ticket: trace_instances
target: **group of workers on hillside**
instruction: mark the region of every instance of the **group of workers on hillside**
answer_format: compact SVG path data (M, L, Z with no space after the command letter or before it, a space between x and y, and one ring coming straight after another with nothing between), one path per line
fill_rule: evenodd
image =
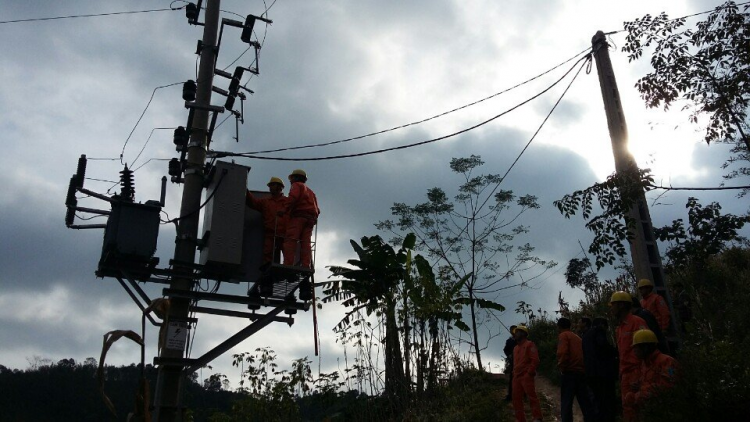
M267 185L271 196L257 198L248 190L246 196L246 205L262 213L264 241L263 246L263 264L276 263L281 263L281 256L283 252L283 265L312 268L312 252L311 239L320 211L315 193L306 185L307 175L304 170L298 169L292 171L288 178L291 185L288 197L283 195L284 183L279 177L272 177ZM299 248L299 261L295 260Z
M573 422L573 401L577 399L585 421L615 421L616 409L615 387L618 377L620 382L623 422L637 421L638 411L645 401L674 384L677 366L676 360L668 355L667 344L662 335L668 329L670 321L669 309L663 297L654 291L654 282L643 278L638 284L641 300L634 300L629 293L622 291L614 292L610 299L610 313L616 322L615 337L615 347L610 344L607 333L608 323L607 318L581 318L574 333L571 320L567 318L560 318L557 322L558 332L557 365L561 375L561 421ZM540 361L537 349L534 343L528 339L529 328L523 325L509 327L512 337L507 340L504 350L510 367L509 391L506 400L512 400L516 421L525 421L524 397L528 397L534 421L542 421L542 412L536 392L534 380Z

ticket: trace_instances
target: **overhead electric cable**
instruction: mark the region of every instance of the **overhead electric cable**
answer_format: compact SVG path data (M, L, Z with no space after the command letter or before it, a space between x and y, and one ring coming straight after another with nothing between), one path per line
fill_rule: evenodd
M712 12L724 9L729 7L722 5L710 10L708 10L696 13L675 18L669 20L669 22L676 21L676 20L685 19L705 14L712 13ZM627 31L624 29L612 31L604 33L606 35L610 35L619 33ZM735 5L737 7L750 4L750 1L746 1L748 2L736 3Z
M746 186L732 186L728 187L724 186L716 187L673 187L665 186L647 185L651 189L675 190L684 191L704 191L727 190L731 190L750 189L750 185Z
M148 102L125 141L120 154L120 160L121 164L124 164L123 161L124 152L127 145L134 132L148 109L154 97L157 90L160 89L183 84L183 82L177 82L170 84L156 87L153 91Z
M131 166L135 166L136 163L144 151L149 142L153 135L156 130L171 130L178 129L175 127L156 127L154 128L153 128L138 154L135 158L131 164Z
M358 136L335 141L293 147L289 147L269 150L248 152L244 154L263 154L326 146L348 142L378 135L420 124L452 113L475 105L491 99L515 89L531 82L553 71L575 59L590 50L589 46L568 59L541 73L511 87L478 100L418 121L413 122L374 132Z
M586 59L581 65L576 73L557 101L550 110L535 132L501 178L479 208L482 209L489 199L493 196L495 192L508 175L536 137L564 97L582 70L590 61L592 57L590 54L583 58Z
M507 114L541 96L558 84L576 68L577 64L590 56L586 56L581 58L560 78L551 85L535 95L491 118L472 126L450 134L424 141L393 147L359 153L348 154L322 157L311 157L307 158L301 157L297 158L285 157L269 157L254 155L247 153L213 152L213 155L218 158L223 157L242 157L262 160L283 161L319 161L358 157L405 149L428 144L453 137L470 131L489 123Z
M80 18L98 17L107 16L119 15L136 14L157 12L170 11L175 11L183 9L185 6L177 8L168 8L132 11L114 12L91 14L72 15L51 17L19 19L12 20L0 21L0 24L20 23L27 22L47 21Z

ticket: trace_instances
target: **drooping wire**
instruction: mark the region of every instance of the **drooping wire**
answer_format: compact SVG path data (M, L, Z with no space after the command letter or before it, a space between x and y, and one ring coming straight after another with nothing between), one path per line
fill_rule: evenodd
M586 66L588 62L592 60L592 55L590 54L584 57L584 61L579 68L561 95L545 117L537 129L521 151L509 167L496 185L478 209L482 209L490 198L491 198L499 187L517 163L544 126L550 117L567 93L568 91L579 75L582 69Z
M85 180L97 181L99 182L114 183L118 183L120 182L110 180L94 178L86 177Z
M183 82L175 82L175 83L159 86L154 89L147 104L139 117L136 122L133 128L125 141L120 154L120 163L124 165L123 158L125 149L134 132L138 126L145 114L154 98L156 91L160 89L183 84Z
M157 12L170 11L175 11L183 9L185 6L174 8L170 6L170 8L155 9L134 11L113 12L93 14L72 15L40 18L31 18L0 21L0 24L19 23L58 20L80 18L99 17L106 16L121 15L136 14Z
M261 17L268 14L268 13L273 6L274 6L277 1L278 0L274 0L271 4L270 6L266 7L265 11L261 14ZM264 7L266 3L265 0L264 1Z
M487 124L507 114L528 103L544 94L557 85L574 70L579 63L583 62L584 66L589 59L588 55L581 58L559 79L545 89L524 101L506 110L499 114L477 124L453 133L424 141L393 147L358 153L319 157L301 157L297 158L287 157L270 157L254 155L249 153L213 152L218 157L242 157L262 160L283 161L320 161L358 157L405 149L424 145L436 142L457 136L475 129Z
M152 161L168 161L171 159L167 158L151 158L139 166L133 169L132 171L135 172L139 169L143 167Z
M461 106L421 120L393 127L354 137L329 142L282 148L267 150L248 152L245 154L263 154L288 151L302 149L328 146L338 144L349 142L374 136L417 125L436 119L467 108L486 101L506 93L529 83L545 75L574 60L590 50L589 46L568 59L537 75L506 89L483 98Z
M156 127L152 129L152 130L146 141L144 143L140 151L131 164L131 166L134 166L144 151L149 142L153 135L156 130L173 130L177 128L175 127Z
M175 223L175 225L179 221L193 215L198 212L208 204L218 190L222 183L227 172L226 168L222 173L215 187L211 193L199 207L192 211L184 215L165 221L160 222L163 224Z
M733 6L724 6L722 5L710 10L706 10L701 12L696 13L675 18L669 20L668 22L672 22L678 20L685 19L702 15L710 13L724 9ZM619 33L627 31L624 28L619 30L605 32L604 36L605 35L610 35ZM737 7L750 4L750 0L745 2L733 4Z

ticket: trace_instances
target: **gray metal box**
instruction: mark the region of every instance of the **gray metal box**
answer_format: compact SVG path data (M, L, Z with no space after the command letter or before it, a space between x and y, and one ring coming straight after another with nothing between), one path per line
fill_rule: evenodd
M203 238L206 242L201 250L199 263L204 266L207 274L223 279L236 273L240 269L242 262L242 252L243 233L246 207L245 203L247 178L249 167L227 162L217 161L214 167L214 172L206 192L207 198L210 198L205 208L203 231Z
M156 250L157 240L160 220L159 215L161 208L157 201L148 201L144 204L114 201L104 234L102 253L97 272L97 276L119 276L125 272L129 273L137 278L149 277L150 269L154 262L153 256Z
M255 282L259 280L261 276L260 267L263 263L263 247L264 239L263 218L261 213L246 206L244 223L242 250L242 259L241 270L231 282ZM252 190L254 197L258 199L264 198L270 196L269 192L258 191Z

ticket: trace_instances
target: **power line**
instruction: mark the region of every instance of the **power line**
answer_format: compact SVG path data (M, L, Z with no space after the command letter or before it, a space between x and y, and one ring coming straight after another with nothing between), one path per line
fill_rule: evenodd
M267 14L274 5L276 4L277 0L274 0L271 4L270 6L266 7L266 9L261 15L261 17ZM264 1L264 5L266 4L265 0Z
M185 6L177 8L168 8L156 9L133 11L113 12L94 14L90 14L72 15L51 17L19 19L12 20L0 21L0 24L20 23L57 20L95 17L119 15L136 14L157 12L170 11L175 11L183 9Z
M120 154L120 160L121 164L124 164L123 161L124 152L126 147L134 132L144 116L154 98L156 91L159 89L165 88L177 85L183 84L183 82L177 82L170 84L156 87L153 91L148 102L125 141Z
M563 76L539 93L491 118L472 126L450 134L424 141L393 147L359 153L320 157L299 158L281 157L269 157L253 155L248 153L214 152L215 157L243 157L263 160L286 161L320 161L337 159L358 157L405 149L428 144L453 137L470 131L487 124L507 114L539 97L547 92L562 81L568 75L572 72L579 63L589 58L589 56L584 56L577 61Z
M159 89L170 87L176 85L182 84L184 82L177 82L171 84L155 87L148 102L126 140L124 144L119 158L122 165L123 163L123 158L125 149L129 141L140 122L144 116L154 98L156 91ZM239 55L236 59L223 69L224 71L238 61L250 48L249 47ZM153 134L153 129L151 134L135 159L131 165L135 163L142 153L146 145ZM219 125L223 124L231 115L230 113ZM198 71L197 67L198 61L196 58L196 79ZM255 64L255 58L250 65L251 67L254 62ZM202 82L197 79L196 84ZM251 76L245 84L252 78L252 73ZM264 34L263 43L265 40L265 32ZM267 32L267 28L268 24L266 24L266 34ZM167 129L165 128L154 128L157 129ZM168 9L171 10L180 10L178 9ZM228 13L234 13L233 11ZM261 48L263 44L261 43Z
M585 59L574 76L557 101L550 110L535 132L515 159L492 191L487 197L479 208L482 209L489 199L493 197L494 193L505 179L527 149L539 133L568 91L578 76L585 65L591 62L592 55L588 55L583 58Z
M653 189L673 190L686 191L710 191L727 190L731 190L750 189L750 186L735 186L727 187L723 186L719 187L679 187L663 186L649 185L648 188Z
M729 6L719 6L713 9L700 12L676 18L670 19L669 22L672 22L678 20L685 19L702 15L728 8ZM607 32L606 31L605 35L610 35L619 33L627 31L624 29L619 30ZM750 4L750 1L746 1L748 2L737 3L733 5L737 7Z
M175 127L157 127L153 128L150 134L136 157L131 164L131 166L134 166L144 151L149 142L153 135L156 130L171 130L178 129Z
M386 133L427 122L478 104L496 97L529 83L553 71L577 58L582 54L590 50L590 48L586 48L568 59L537 75L522 82L486 97L442 113L417 121L374 132L350 138L322 143L260 151L248 152L244 154L263 154L326 146L353 141Z

